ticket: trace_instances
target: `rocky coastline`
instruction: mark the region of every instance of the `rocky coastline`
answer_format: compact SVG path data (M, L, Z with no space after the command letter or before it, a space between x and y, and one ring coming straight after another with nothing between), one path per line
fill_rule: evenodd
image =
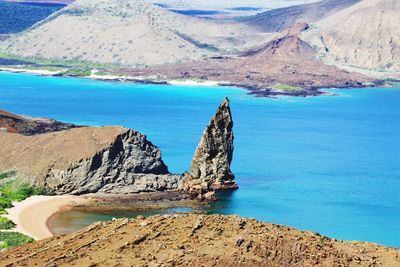
M121 127L77 127L50 120L52 127L39 127L34 123L39 119L32 119L27 122L17 115L4 112L2 119L4 131L0 132L0 142L8 145L0 147L0 153L5 156L0 158L0 171L15 170L24 181L36 186L46 188L51 194L60 195L70 194L74 195L95 194L118 194L122 195L155 192L175 191L182 192L182 198L192 197L202 200L215 200L215 190L231 189L237 187L230 169L233 153L233 122L227 97L219 107L203 134L193 159L190 171L183 175L170 173L161 156L161 151L148 140L146 136L134 130ZM68 129L59 128L60 124ZM49 132L43 133L44 128Z

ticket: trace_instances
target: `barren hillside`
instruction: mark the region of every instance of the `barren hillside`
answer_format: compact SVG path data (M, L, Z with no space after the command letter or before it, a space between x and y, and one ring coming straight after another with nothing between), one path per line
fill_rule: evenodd
M327 65L317 60L315 50L310 46L299 38L298 35L301 31L308 28L307 24L299 23L284 33L278 38L271 41L259 47L247 51L236 57L225 57L183 64L174 64L158 67L146 69L128 69L122 70L130 75L143 77L156 75L161 79L198 79L218 81L222 84L232 84L249 88L260 94L270 94L313 95L318 93L314 88L329 87L358 87L373 80L362 75L341 70L336 67ZM286 90L272 89L278 84L289 85Z
M279 32L288 28L298 22L305 22L309 23L318 21L361 1L362 0L324 0L314 3L307 3L307 4L291 6L283 8L275 9L242 19L242 21L261 30L269 32Z
M221 53L227 53L249 47L264 41L267 35L258 33L249 27L233 23L215 22L181 15L168 11L142 0L78 0L27 31L0 44L0 50L10 53L25 56L77 60L138 66L151 65L197 59Z
M370 243L337 241L320 235L283 226L260 222L253 219L244 219L237 216L205 215L193 215L176 215L156 216L144 219L126 219L97 223L76 233L44 240L21 246L0 254L0 262L6 266L160 266L302 266L399 266L400 262L399 251Z
M325 62L342 66L379 71L400 72L400 2L397 0L363 0L363 1L331 16L315 24L310 31L303 34L303 39L318 49L320 56Z

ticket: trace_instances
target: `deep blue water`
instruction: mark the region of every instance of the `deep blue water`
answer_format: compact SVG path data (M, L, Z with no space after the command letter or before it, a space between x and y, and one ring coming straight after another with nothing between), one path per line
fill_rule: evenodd
M240 189L223 197L223 201L215 204L214 212L239 215L315 231L339 239L372 241L391 246L400 246L400 89L331 90L341 95L327 97L266 99L249 96L246 91L236 88L140 85L125 83L114 83L68 78L41 77L23 74L0 73L0 108L17 113L54 118L62 121L90 125L122 125L136 129L146 134L150 140L162 149L165 161L172 172L183 172L189 168L190 161L202 132L223 97L229 96L234 119L235 149L233 167Z

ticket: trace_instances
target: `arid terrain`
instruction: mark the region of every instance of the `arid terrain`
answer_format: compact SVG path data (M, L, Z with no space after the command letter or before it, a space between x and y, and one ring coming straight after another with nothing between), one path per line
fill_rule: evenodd
M301 40L298 36L302 31L308 29L308 24L300 23L283 32L280 37L269 42L264 45L244 52L240 55L235 57L222 57L201 61L189 63L166 65L159 67L143 69L123 69L118 71L132 76L149 77L156 77L160 79L196 79L217 81L221 84L230 85L235 85L248 88L253 92L260 95L286 94L293 95L314 95L321 94L315 88L330 87L363 87L376 81L360 74L348 72L325 64L316 59L316 53L311 46Z
M313 23L329 16L361 1L362 0L323 0L315 2L300 5L296 5L282 8L274 9L251 16L242 18L241 21L267 32L279 32L287 29L297 23L302 22Z
M175 215L157 216L146 218L126 219L97 223L76 233L44 240L22 246L0 254L0 260L3 266L145 266L329 266L390 266L394 267L400 265L400 254L398 250L364 242L346 242L328 238L312 232L299 231L293 228L261 222L251 219L244 219L237 216L207 215L193 215Z
M316 23L316 25L302 35L302 39L309 43L318 50L320 58L325 62L329 64L333 64L344 67L352 67L362 70L372 70L378 72L399 73L400 69L400 2L395 0L364 0L359 3L337 13L327 18Z
M232 53L255 45L268 39L271 34L261 33L251 27L233 22L216 22L182 15L171 12L142 0L119 1L115 0L104 0L95 2L88 0L78 0L21 34L0 43L0 51L26 57L37 57L51 59L86 61L104 64L130 65L131 67L153 65L171 62L179 62L198 59L224 53Z

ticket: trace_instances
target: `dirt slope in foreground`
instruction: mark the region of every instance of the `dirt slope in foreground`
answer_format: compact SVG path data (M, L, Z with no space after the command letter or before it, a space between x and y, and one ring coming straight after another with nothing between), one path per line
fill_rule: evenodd
M98 223L76 233L48 239L16 248L4 253L0 254L0 261L3 266L156 266L400 266L400 251L369 243L338 241L309 232L303 232L287 227L260 222L252 219L245 219L235 216L209 215L192 215L178 215L156 216L144 219L127 219Z

